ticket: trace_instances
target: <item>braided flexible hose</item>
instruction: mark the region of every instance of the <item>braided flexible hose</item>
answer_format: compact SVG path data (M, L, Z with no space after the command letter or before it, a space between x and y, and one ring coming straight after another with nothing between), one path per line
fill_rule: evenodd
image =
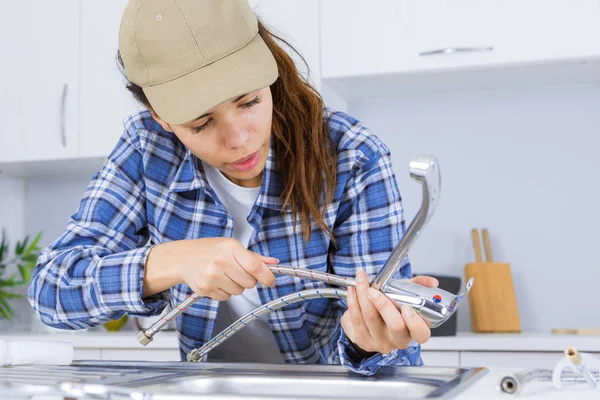
M198 362L212 350L253 321L270 312L297 302L319 298L333 298L346 299L347 291L340 289L327 288L323 289L311 289L293 293L272 301L243 316L221 332L215 336L201 347L190 352L187 357L188 361L194 362Z

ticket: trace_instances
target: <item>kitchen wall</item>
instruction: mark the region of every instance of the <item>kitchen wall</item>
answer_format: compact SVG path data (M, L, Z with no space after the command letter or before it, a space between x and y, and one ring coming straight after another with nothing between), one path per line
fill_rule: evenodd
M349 104L349 112L361 120L391 148L396 174L403 197L407 220L412 220L421 203L421 186L407 176L410 158L422 153L431 153L439 159L442 176L442 195L436 212L409 254L415 272L462 276L463 266L474 258L470 237L470 228L489 227L495 260L510 262L512 266L523 330L547 332L553 327L585 327L600 323L589 318L597 313L593 305L600 278L600 267L594 251L598 235L595 230L600 222L598 175L600 167L596 162L600 139L598 132L600 125L600 87L587 85L565 87L384 99ZM91 175L87 172L65 178L40 177L27 180L0 178L0 221L15 233L45 231L43 243L47 243L58 235L77 206ZM471 328L466 307L458 313L458 329L465 332Z
M26 199L26 207L28 212L24 219L25 229L28 232L38 232L43 230L44 243L47 243L59 236L66 225L70 216L77 210L80 201L92 176L88 172L79 176L74 175L66 179L62 179L58 177L33 178L28 181L27 188L29 195ZM48 212L49 203L51 204L52 212Z
M10 238L20 238L23 233L24 228L25 208L24 200L26 196L26 181L22 179L5 176L0 175L0 230L4 229Z
M470 228L489 228L495 260L511 262L523 330L548 332L554 327L587 327L600 325L596 304L600 278L600 263L594 252L600 238L597 231L600 220L600 165L597 160L600 144L600 87L582 85L531 90L487 92L373 101L350 105L350 111L391 147L395 170L403 197L407 219L412 220L421 203L421 186L408 177L408 165L411 158L421 153L429 153L438 157L442 176L442 193L439 205L429 224L423 231L410 254L415 272L427 272L462 276L464 264L474 259ZM458 330L470 330L468 313L458 311Z

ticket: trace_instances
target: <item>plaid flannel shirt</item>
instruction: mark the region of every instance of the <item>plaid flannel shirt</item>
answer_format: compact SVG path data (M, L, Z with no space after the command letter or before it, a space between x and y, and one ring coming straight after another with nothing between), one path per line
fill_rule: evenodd
M42 250L28 290L29 301L44 323L58 329L86 329L127 314L146 317L160 314L167 305L175 306L193 293L185 283L144 299L142 295L145 262L152 245L175 240L212 237L232 237L233 222L207 181L201 163L174 135L163 130L146 110L125 118L123 134L101 169L94 175L77 210L70 218L62 234ZM303 239L300 223L295 229L290 208L282 209L278 201L284 185L276 167L272 139L259 196L247 219L254 231L248 245L249 250L279 259L282 264L353 277L362 268L371 278L379 271L405 232L401 197L393 171L389 149L361 123L345 113L326 108L325 118L337 149L338 180L334 200L326 209L325 220L337 240L337 248L330 244L329 237L313 223L311 240L307 242ZM382 365L422 365L419 344L413 341L408 348L361 358L341 328L340 319L348 304L340 299L317 299L292 304L268 314L268 322L286 363L341 364L358 373L373 376ZM201 298L176 319L181 359L185 360L188 353L211 339L219 302L209 298ZM263 304L296 291L326 287L324 283L294 277L276 276L276 285L270 288L258 283L257 290ZM395 279L412 277L411 267L407 257Z

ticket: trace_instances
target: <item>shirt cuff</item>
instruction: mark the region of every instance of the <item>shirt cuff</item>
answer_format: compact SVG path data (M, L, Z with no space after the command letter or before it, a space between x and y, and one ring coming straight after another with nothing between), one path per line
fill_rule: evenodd
M420 345L413 341L408 348L400 350L395 350L386 354L378 353L365 359L359 355L353 345L347 337L343 329L341 329L341 333L338 342L338 348L341 364L346 366L352 371L356 373L369 376L375 375L380 368L384 366L412 365L419 366L423 364L420 356Z
M98 263L94 283L97 287L97 292L99 296L99 303L106 311L120 314L124 313L134 316L147 317L159 315L167 305L170 297L170 291L166 290L143 299L143 281L147 257L152 247L148 246L103 257Z

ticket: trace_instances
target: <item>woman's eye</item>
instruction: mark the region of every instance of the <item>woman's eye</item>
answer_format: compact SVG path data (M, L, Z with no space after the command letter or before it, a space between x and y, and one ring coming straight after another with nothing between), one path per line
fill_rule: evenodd
M259 104L262 100L262 96L257 96L252 100L248 102L243 104L242 107L249 108L253 107L254 105Z
M252 107L257 104L261 103L262 99L262 96L257 96L252 100L248 102L241 105L241 107L243 107L248 109ZM205 129L205 128L209 126L212 121L212 119L210 119L204 124L200 126L194 127L191 128L194 133L198 133Z
M212 119L211 119L204 124L200 126L194 127L192 127L192 129L194 133L198 133L200 132L208 126L212 121Z

